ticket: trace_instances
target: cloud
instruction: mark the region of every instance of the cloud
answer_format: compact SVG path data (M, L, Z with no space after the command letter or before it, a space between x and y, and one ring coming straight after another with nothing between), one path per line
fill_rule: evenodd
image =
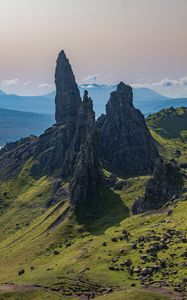
M24 81L23 85L26 86L30 85L32 82L33 81L29 80L25 82Z
M181 84L185 86L187 86L187 76L183 77L180 79Z
M90 75L88 76L83 78L82 81L84 83L92 83L97 81L99 77L99 74L92 74L94 75Z
M177 79L172 80L168 78L164 78L163 80L157 82L149 83L141 83L133 84L131 85L135 88L150 87L169 87L167 88L172 87L182 87L187 86L187 76Z
M38 87L41 88L51 88L54 86L51 84L46 83L45 83L38 84Z
M3 80L1 83L2 86L8 86L17 85L18 84L20 80L16 78L16 79L7 80Z
M108 74L108 75L103 76L107 79L111 78L113 75L112 74Z
M167 78L164 79L159 82L157 82L150 84L154 87L155 86L160 86L167 87L174 86L179 84L179 80L171 80Z

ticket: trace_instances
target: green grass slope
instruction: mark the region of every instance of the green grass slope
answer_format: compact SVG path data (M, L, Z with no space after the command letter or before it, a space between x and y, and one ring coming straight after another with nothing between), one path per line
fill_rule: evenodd
M183 196L168 207L141 215L131 216L131 206L137 196L141 196L144 192L148 176L136 177L123 179L123 188L119 190L101 185L89 205L79 208L75 213L70 210L68 201L62 196L58 203L48 208L49 199L53 196L54 178L43 177L36 180L28 174L33 162L30 158L16 178L0 183L0 299L23 300L62 299L66 300L87 299L86 293L94 294L95 299L122 300L122 299L133 300L137 299L144 300L179 299L186 296L187 267L187 200L187 183L186 181ZM186 142L176 135L172 138L157 131L155 126L162 126L148 117L148 123L159 144L161 154L174 158L173 151L169 151L170 147L176 148L176 144L186 148ZM180 161L185 161L185 153L176 158ZM106 179L111 175L107 172L103 172Z
M166 157L170 159L174 159L178 162L182 164L187 162L187 107L173 108L172 107L168 109L164 109L157 113L150 115L147 119L147 124L153 136L157 142L161 154Z

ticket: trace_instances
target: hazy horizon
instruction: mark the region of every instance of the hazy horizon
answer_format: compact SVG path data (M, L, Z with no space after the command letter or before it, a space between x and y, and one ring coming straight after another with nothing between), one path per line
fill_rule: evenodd
M0 88L6 92L21 94L43 94L54 90L54 72L58 51L64 49L72 65L78 83L94 83L114 84L121 81L131 84L150 87L166 95L181 96L187 96L187 62L186 58L187 48L187 38L185 32L187 25L187 0L98 0L92 1L76 0L7 0L0 2L0 12L1 22L0 33L1 37L0 60L1 67L0 78Z

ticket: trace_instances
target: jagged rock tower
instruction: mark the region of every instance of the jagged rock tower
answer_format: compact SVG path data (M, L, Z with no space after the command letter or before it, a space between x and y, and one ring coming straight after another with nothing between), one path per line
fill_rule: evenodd
M93 108L92 100L88 96L87 90L85 91L83 101L82 101L69 60L66 57L64 51L61 51L58 57L55 74L56 92L56 97L55 101L56 107L56 124L41 135L38 141L36 153L36 159L37 163L33 166L32 171L34 175L43 175L41 174L57 175L63 180L67 180L69 183L69 189L70 201L73 207L78 203L82 203L91 198L95 190L100 177L99 166L98 148L97 135L95 123L95 115Z
M85 202L85 201L93 196L100 178L99 158L98 151L98 137L96 128L95 123L95 114L93 110L93 104L91 98L88 97L88 93L89 92L85 91L82 104L79 109L77 118L76 127L76 131L69 150L67 151L63 167L63 173L66 177L71 175L70 188L70 195L73 206L77 203Z
M78 110L82 102L80 95L71 66L63 50L59 54L57 59L57 63L55 73L56 95L55 101L56 109L56 124L52 127L46 130L44 134L40 136L37 146L36 153L36 158L37 162L32 170L33 175L37 175L46 174L51 175L55 172L60 175L61 174L64 161L66 153L70 146L74 136L76 129L76 125Z
M117 175L135 175L153 172L155 161L158 156L158 152L155 143L148 130L144 117L138 109L133 106L133 95L131 87L121 82L117 87L116 91L111 93L110 99L106 106L106 115L103 115L98 119L97 124L100 134L100 153L102 161L105 167Z
M57 124L58 123L66 123L67 121L71 121L76 119L78 110L80 106L81 102L81 99L79 90L75 80L75 76L74 75L70 64L63 50L59 53L59 55L57 59L57 63L55 73L56 95L55 101L56 107L56 111L55 116Z

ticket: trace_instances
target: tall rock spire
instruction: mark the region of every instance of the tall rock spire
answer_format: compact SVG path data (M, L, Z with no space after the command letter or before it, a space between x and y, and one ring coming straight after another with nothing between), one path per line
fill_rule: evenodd
M63 50L59 53L59 55L57 59L57 63L55 73L56 95L55 101L56 107L56 112L55 116L57 124L58 123L66 123L67 120L75 118L77 115L78 110L81 103L81 99L78 87L75 80L75 76L74 75L70 64Z
M98 142L97 131L95 125L95 114L93 110L93 104L91 98L88 97L88 93L86 90L84 93L83 101L79 109L76 122L76 131L70 147L66 154L65 160L64 162L62 176L68 177L69 176L71 177L70 184L70 201L72 206L89 201L93 196L100 178L100 170L98 151Z
M117 90L111 93L110 99L106 106L106 115L98 119L97 124L100 131L100 152L104 166L117 175L135 175L152 172L154 168L155 159L157 158L158 154L155 143L148 130L144 117L138 109L133 106L133 95L131 87L122 82L117 86Z

